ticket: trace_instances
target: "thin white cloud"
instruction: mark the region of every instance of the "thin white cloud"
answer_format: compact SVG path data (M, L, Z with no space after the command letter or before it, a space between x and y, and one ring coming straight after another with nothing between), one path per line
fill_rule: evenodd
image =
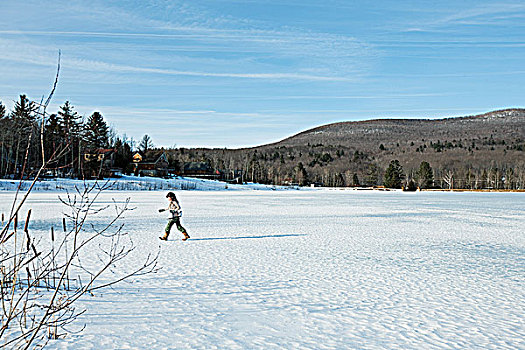
M371 56L371 46L354 38L335 34L301 32L296 30L280 31L250 29L246 30L237 30L179 26L164 26L163 31L177 32L177 34L169 33L123 32L69 31L46 31L24 30L0 30L0 34L16 36L80 37L99 38L180 39L194 39L199 41L210 42L218 41L232 44L233 39L236 47L229 49L233 52L237 50L239 42L246 42L270 45L274 49L278 48L290 51L300 48L307 51L293 51L298 55L304 54L310 56L327 57L331 55L336 57L365 56ZM279 45L287 45L287 47L279 47ZM263 51L263 47L259 47L259 51Z
M393 109L389 108L377 109L348 109L332 110L328 109L310 110L293 110L287 111L287 116L298 116L306 114L335 115L344 114L344 115L369 113L385 115L385 118L396 118L400 115L404 115L403 118L418 118L418 116L409 115L409 113L418 112L456 112L460 111L467 114L480 113L490 110L495 110L498 108L486 108L481 110L479 106L471 107L453 108L415 108ZM260 112L275 115L271 113L283 113L279 111L266 110ZM435 115L434 118L443 118L444 116ZM396 113L396 116L391 116L392 113Z
M442 17L431 19L426 18L424 22L411 23L409 27L405 27L404 31L409 32L416 32L439 31L444 28L457 26L474 25L481 25L485 26L494 25L500 25L504 23L521 26L524 24L520 22L523 17L525 9L525 4L495 3L490 4L482 4L476 7L461 10L453 9L454 12Z
M249 120L264 116L259 113L228 112L212 110L182 110L167 108L150 108L130 107L104 106L105 105L98 106L80 105L75 107L78 112L85 115L93 113L94 111L98 111L112 119L132 118L136 117L153 116L161 120L169 119L178 120L182 118L191 118L193 121L196 118L223 118L244 119L249 118ZM60 105L54 104L50 106L50 110L58 109Z
M117 73L147 73L165 75L197 77L226 78L257 79L262 79L279 80L283 79L317 81L351 81L352 79L345 77L316 75L308 74L282 72L268 73L252 73L220 72L190 71L160 68L144 67L109 63L101 61L67 57L63 57L62 66L74 69L78 69L98 72ZM0 56L0 60L8 60L18 62L30 63L36 65L52 66L56 64L56 58L44 53L47 49L42 46L32 45L24 47L17 44L17 50L5 50L5 55ZM0 49L3 43L0 40ZM12 47L14 45L6 45Z
M307 29L278 26L273 28L270 24L249 19L226 16L220 13L209 11L190 2L154 1L143 1L140 8L148 11L132 12L110 5L105 2L87 6L77 3L64 5L76 21L89 23L83 28L91 28L98 23L104 23L104 28L114 29L110 31L86 30L5 30L0 32L5 35L17 35L26 37L43 36L50 39L60 37L67 39L78 37L83 38L94 38L86 46L99 39L115 39L129 43L136 39L135 47L140 48L146 38L158 42L163 42L164 46L178 46L183 39L187 49L191 51L222 52L236 54L253 52L250 58L256 63L272 65L280 71L278 62L292 62L297 72L271 74L255 72L235 72L230 76L243 78L298 79L327 80L322 77L346 77L368 70L372 60L376 54L371 46L364 42L348 36L314 32ZM184 75L211 76L202 71L185 70ZM316 69L319 74L304 74L307 69ZM170 45L165 45L164 40L170 40ZM78 28L70 25L62 28ZM171 72L168 74L178 74L181 72ZM224 66L229 63L224 59ZM163 19L152 18L156 16Z
M525 47L525 41L504 41L506 40L499 41L485 40L479 39L481 40L430 40L426 41L408 40L374 41L375 46L387 48L390 47L438 47L443 48L448 47L459 48L466 47L473 48L471 47L486 48L518 48Z
M496 18L501 19L516 18L516 12L523 11L525 10L525 4L516 4L494 3L496 4L483 5L478 7L472 8L457 12L443 18L442 18L435 22L436 24L455 23L461 23L465 20L482 17L490 17L494 18L495 14L499 14ZM506 15L501 15L505 13Z
M379 74L377 75L392 77L420 78L459 78L474 77L491 76L514 75L520 75L525 74L525 70L511 70L509 71L495 71L473 72L466 72L466 71L455 73L442 73L430 74L416 73L412 74L400 73L389 73Z
M250 99L269 100L359 100L382 99L388 100L389 99L401 99L412 98L425 97L448 96L452 93L401 93L399 94L388 94L366 95L295 95L273 96L243 96L242 98Z
M75 31L47 31L25 30L1 30L0 34L11 35L36 36L58 36L79 37L102 38L142 38L146 39L151 38L165 38L169 39L186 38L210 38L210 35L205 33L200 34L194 33L169 34L155 33L135 33L117 32ZM203 28L179 27L178 30L196 31L203 32L211 32L212 30L207 30ZM217 34L216 37L230 38L231 36L225 34L221 35ZM217 33L217 29L212 31ZM248 36L247 39L251 39Z

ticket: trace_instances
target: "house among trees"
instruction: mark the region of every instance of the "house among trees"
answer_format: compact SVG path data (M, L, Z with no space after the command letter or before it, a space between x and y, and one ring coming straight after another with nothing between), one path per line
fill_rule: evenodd
M206 162L188 162L183 165L181 176L200 178L213 179L218 179L222 176L219 170L215 170Z
M109 148L107 149L103 148L99 148L99 149L88 151L83 155L83 162L84 176L90 178L90 177L94 178L113 177L119 176L122 172L122 168L116 168L115 165L116 150Z
M110 163L114 160L115 150L113 149L97 149L93 151L89 151L86 153L84 153L84 161L88 162L91 161L103 162L106 165L110 165Z
M140 176L147 176L160 177L168 175L168 168L169 164L167 154L163 151L158 152L152 151L148 151L144 153L138 152L133 155L134 171L135 175Z

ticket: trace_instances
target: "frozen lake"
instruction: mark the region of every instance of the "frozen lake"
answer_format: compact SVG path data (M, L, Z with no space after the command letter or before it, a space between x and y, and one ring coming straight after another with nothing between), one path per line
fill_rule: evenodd
M266 191L176 192L185 213L182 221L192 238L186 242L179 241L182 235L174 229L168 243L158 240L166 221L156 210L166 206L165 192L115 192L104 194L103 200L131 198L134 209L125 216L126 229L143 255L160 249L159 272L82 299L82 306L88 310L79 325L87 324L86 330L51 344L59 348L136 348L269 349L292 348L319 349L458 349L525 348L525 195L517 193L416 193L321 190L317 191ZM47 229L52 224L59 228L63 207L57 200L57 193L33 193L25 210L33 208L32 231ZM6 212L12 192L0 192L0 212Z

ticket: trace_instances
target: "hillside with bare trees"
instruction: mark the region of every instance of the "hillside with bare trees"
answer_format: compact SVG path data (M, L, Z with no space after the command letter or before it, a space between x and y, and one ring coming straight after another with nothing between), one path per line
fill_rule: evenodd
M176 167L188 162L204 162L228 179L239 178L243 181L249 181L278 184L295 183L303 185L314 183L326 186L382 185L386 169L392 161L397 160L402 168L402 183L405 187L412 180L415 185L422 185L417 172L424 161L431 166L433 177L431 187L446 188L523 188L525 184L525 109L507 109L474 116L440 119L383 119L329 124L305 131L276 143L246 149L179 149L169 150L170 158Z

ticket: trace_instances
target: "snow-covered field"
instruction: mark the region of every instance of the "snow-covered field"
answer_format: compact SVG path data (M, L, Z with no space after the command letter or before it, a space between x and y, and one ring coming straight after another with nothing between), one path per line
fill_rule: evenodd
M165 191L105 193L103 200L131 198L134 209L125 218L127 230L139 248L138 255L155 252L160 245L159 272L82 299L86 312L77 325L86 327L82 332L51 343L52 347L67 349L187 349L474 349L525 349L525 196L519 193L415 193L318 190L314 191L177 191L184 210L183 224L193 238L186 242L180 241L181 235L175 230L167 243L158 240L166 220L156 209L166 206ZM60 225L62 207L55 192L33 193L25 210L33 208L32 231ZM6 212L12 192L0 192L0 212Z

